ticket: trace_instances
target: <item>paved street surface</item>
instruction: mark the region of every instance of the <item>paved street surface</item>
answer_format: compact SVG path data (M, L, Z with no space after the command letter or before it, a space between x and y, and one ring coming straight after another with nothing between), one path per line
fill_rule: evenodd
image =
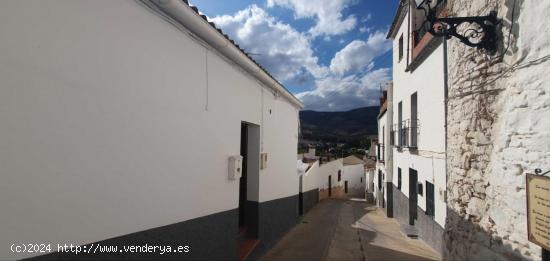
M393 219L386 218L382 211L364 202L345 200L331 200L322 201L305 215L302 221L284 236L262 259L266 261L275 260L374 260L440 260L441 256L419 239L411 239L405 236L399 229L399 224Z

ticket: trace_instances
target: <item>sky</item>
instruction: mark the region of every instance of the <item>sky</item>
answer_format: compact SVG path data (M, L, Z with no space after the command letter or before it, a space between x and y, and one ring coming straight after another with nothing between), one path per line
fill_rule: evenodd
M392 45L386 36L399 1L395 0L235 0L228 1L212 0L191 0L190 2L227 34L289 90L305 104L305 110L330 111L343 111L366 106L378 105L379 89L380 84L391 80Z

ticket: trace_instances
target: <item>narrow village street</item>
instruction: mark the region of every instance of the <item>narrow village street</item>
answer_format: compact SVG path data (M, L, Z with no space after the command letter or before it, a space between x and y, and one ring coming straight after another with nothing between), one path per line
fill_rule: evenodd
M261 260L392 260L441 260L441 256L421 240L409 238L400 231L400 226L394 219L386 218L381 210L362 201L330 199L320 202L304 216L300 223L288 232Z

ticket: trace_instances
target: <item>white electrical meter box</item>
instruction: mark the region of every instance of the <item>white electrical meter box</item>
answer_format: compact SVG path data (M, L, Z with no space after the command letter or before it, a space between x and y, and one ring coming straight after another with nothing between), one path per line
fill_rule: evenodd
M267 153L261 153L260 156L260 169L262 169L262 170L266 168L267 168L267 155L268 157Z
M242 165L243 157L239 155L235 155L237 156L233 156L229 157L228 172L228 176L229 180L233 180L240 179L242 175Z

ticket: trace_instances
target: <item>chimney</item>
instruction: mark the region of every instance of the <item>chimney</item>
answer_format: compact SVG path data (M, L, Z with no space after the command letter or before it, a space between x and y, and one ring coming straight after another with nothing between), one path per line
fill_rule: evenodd
M316 152L315 146L313 145L309 145L308 157L311 158L315 158Z

